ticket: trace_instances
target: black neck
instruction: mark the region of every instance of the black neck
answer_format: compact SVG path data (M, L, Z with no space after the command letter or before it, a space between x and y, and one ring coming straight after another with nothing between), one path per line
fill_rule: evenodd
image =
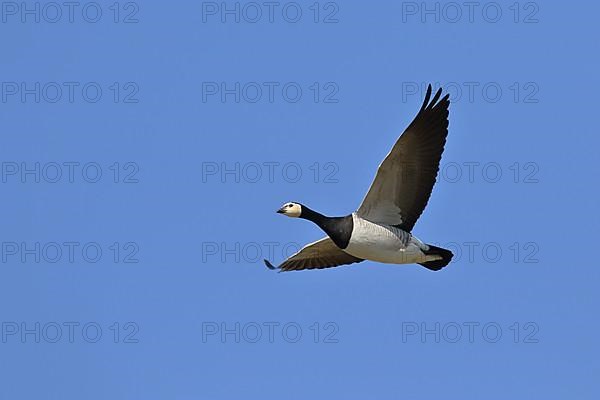
M319 227L323 228L323 226L326 222L328 220L332 218L323 215L317 212L312 210L305 206L302 206L302 209L301 214L299 217L310 221L316 223Z
M311 221L321 228L334 242L337 246L343 249L348 245L353 228L352 216L350 215L343 217L331 217L325 216L302 205L302 211L299 217Z

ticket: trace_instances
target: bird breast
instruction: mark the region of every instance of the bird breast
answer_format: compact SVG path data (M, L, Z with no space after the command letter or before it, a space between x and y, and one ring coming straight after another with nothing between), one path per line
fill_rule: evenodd
M362 248L373 247L380 251L382 250L397 251L405 249L410 241L411 234L395 227L387 225L372 222L359 217L353 213L353 228L352 235L350 239L349 247L358 247Z

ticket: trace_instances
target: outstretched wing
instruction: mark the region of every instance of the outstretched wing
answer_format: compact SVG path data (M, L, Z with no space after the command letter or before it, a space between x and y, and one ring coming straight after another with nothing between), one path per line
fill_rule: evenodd
M379 167L374 180L367 194L357 212L360 217L372 221L396 226L406 231L410 232L426 206L435 182L448 131L448 116L449 98L448 94L439 100L442 92L441 87L430 102L432 89L429 85L423 105L416 117L400 137Z
M264 260L267 267L271 269L279 269L281 272L286 271L310 269L320 269L334 267L342 265L356 263L364 260L351 255L338 248L328 236L317 241L304 246L300 251L291 256L278 267L273 266L268 260Z

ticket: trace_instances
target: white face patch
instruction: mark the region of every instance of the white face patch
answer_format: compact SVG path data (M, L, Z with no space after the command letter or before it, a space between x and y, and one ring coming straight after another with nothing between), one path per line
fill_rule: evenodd
M289 217L299 217L301 214L302 210L300 205L299 204L290 202L283 205L281 209L283 214Z

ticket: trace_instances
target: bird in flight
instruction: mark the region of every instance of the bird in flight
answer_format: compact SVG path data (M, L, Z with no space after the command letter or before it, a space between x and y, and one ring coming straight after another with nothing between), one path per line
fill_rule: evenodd
M431 99L432 88L429 84L423 104L416 117L406 129L378 168L375 178L362 203L356 212L342 217L327 217L299 203L289 201L276 212L287 216L311 221L321 228L328 236L306 246L276 267L267 260L263 260L268 268L286 271L327 268L369 260L388 264L405 264L416 263L430 270L437 271L448 265L453 255L451 251L422 242L410 233L426 206L435 182L448 131L448 121L449 93L440 99L442 92L441 87Z

